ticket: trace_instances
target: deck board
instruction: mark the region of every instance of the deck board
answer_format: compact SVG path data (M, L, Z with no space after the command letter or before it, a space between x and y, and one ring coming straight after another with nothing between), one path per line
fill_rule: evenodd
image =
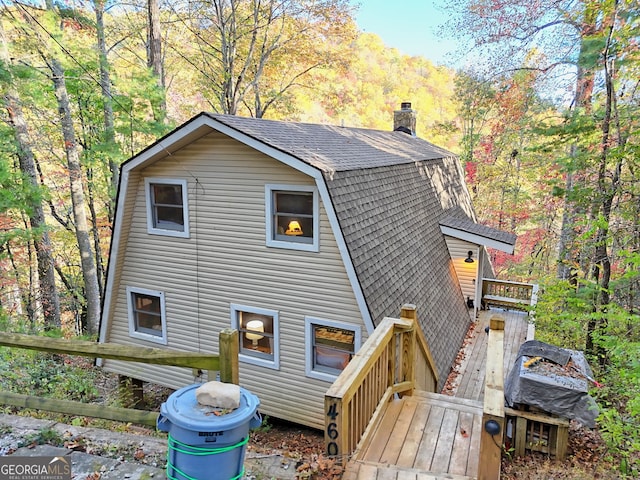
M413 467L425 471L429 471L437 443L438 436L444 415L445 408L438 406L432 406L430 412L423 434L422 440Z
M435 451L429 471L438 472L449 472L449 465L455 439L460 436L458 424L460 412L454 409L446 409L438 436L438 437Z
M370 442L360 451L356 451L353 458L347 465L343 476L343 480L431 480L440 479L469 480L477 477L482 426L482 402L484 390L488 336L484 330L493 314L505 317L504 363L506 375L513 364L519 348L526 338L528 318L525 313L493 309L480 312L473 334L463 350L464 358L460 365L458 377L454 383L455 387L449 396L427 392L416 391L413 395L391 401L375 430Z
M481 311L476 323L470 342L463 348L464 358L460 370L459 378L454 383L455 387L452 393L457 397L481 400L484 396L484 390L488 337L485 331L491 317L497 315L505 317L504 364L504 371L506 376L514 363L520 346L525 341L528 324L528 315L524 312L491 308L490 310Z
M467 412L460 412L458 421L457 430L451 454L448 472L454 474L465 475L468 473L472 436L474 425L474 415Z
M365 457L368 460L374 462L379 462L390 439L389 432L391 432L397 420L403 405L402 400L393 400L387 408L385 413L378 426L376 434L373 439L368 448Z
M380 463L396 464L399 456L403 448L407 434L411 426L414 415L419 402L411 401L405 401L403 405L396 422L390 435L389 441L380 459Z
M405 442L403 446L397 461L397 465L401 467L411 467L414 465L423 434L425 425L430 414L431 408L431 404L422 403L419 409L417 408L413 419L415 424L421 426L420 428L414 428L410 430L405 438Z

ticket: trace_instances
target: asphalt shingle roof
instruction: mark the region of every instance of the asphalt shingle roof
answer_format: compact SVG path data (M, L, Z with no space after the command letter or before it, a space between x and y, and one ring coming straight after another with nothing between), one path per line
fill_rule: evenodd
M427 141L401 132L385 131L314 124L276 121L215 114L211 114L212 118L251 137L297 158L325 172L382 167L455 156L450 152Z
M476 235L510 245L515 245L517 238L515 234L472 222L469 218L449 215L440 220L440 225L447 226L451 228Z

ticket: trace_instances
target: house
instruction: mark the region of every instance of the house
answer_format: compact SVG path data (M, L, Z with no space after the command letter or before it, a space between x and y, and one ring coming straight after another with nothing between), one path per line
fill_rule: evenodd
M512 251L515 237L477 224L457 156L415 136L415 113L407 103L397 113L398 131L383 131L277 121L201 113L123 164L122 168L99 341L191 351L217 353L219 331L232 326L240 331L240 384L260 397L262 413L314 427L323 428L323 394L384 316L397 317L402 304L414 303L442 383L446 378L472 319L466 299L479 298L480 278L492 275L484 245ZM104 360L104 369L129 377L177 388L202 380L190 370Z

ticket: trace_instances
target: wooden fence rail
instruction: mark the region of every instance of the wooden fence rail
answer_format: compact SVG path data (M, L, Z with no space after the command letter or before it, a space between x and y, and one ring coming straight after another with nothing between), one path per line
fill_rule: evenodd
M197 370L208 371L208 379L216 378L216 372L220 372L220 381L238 384L238 330L226 329L219 334L219 345L220 355L216 355L123 345L103 344L87 341L73 340L0 332L0 346L28 349L52 353L119 360L150 364L156 364L191 368ZM25 408L31 408L68 414L81 415L118 421L155 425L158 413L140 410L89 404L78 402L23 395L0 391L0 404L10 405Z
M431 385L434 390L437 383L437 374L431 355L417 323L414 306L407 305L403 308L400 319L386 318L382 321L349 363L325 395L325 445L327 454L336 457L340 460L353 453L361 439L366 436L369 425L375 425L393 395L411 394L417 386ZM421 378L416 383L416 371Z

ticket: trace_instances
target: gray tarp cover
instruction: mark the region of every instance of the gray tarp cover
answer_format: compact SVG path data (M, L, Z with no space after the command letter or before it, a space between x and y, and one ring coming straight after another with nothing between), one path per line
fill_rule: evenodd
M597 406L593 398L589 396L588 391L589 386L587 377L592 377L592 372L582 352L562 348L534 340L523 343L521 347L514 365L505 381L505 398L508 406L512 407L516 404L523 404L537 407L547 412L555 414L565 418L574 419L589 428L595 427L595 420L598 414ZM536 366L525 368L524 363L531 358L538 356L562 365L566 364L570 358L578 371L568 375L561 375L549 372Z

